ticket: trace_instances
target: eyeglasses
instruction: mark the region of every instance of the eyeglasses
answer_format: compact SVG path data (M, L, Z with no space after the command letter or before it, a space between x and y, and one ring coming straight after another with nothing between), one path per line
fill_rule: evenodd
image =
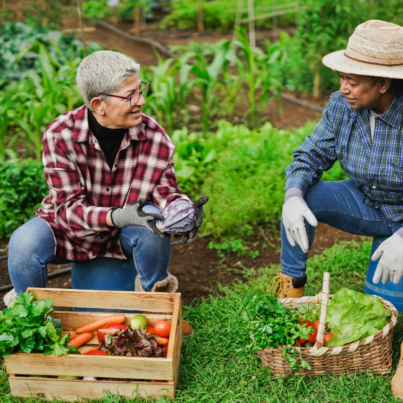
M141 95L145 98L147 95L149 89L150 83L147 83L142 81L140 85L139 91L135 92L135 93L128 97L104 93L99 94L118 98L126 99L130 100L130 105L133 106L137 105L140 100Z

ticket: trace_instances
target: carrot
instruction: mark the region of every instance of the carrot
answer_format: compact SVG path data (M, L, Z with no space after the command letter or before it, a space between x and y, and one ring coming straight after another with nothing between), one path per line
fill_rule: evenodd
M68 343L68 346L73 346L78 347L82 345L93 338L94 337L94 333L92 332L88 332L79 335Z
M84 352L80 354L84 355L91 351L96 350L98 350L98 347L92 347L90 348Z
M98 329L99 332L103 334L109 334L114 335L116 332L121 331L123 330L121 329L112 328L108 329Z
M123 323L126 319L124 315L122 314L115 314L101 319L87 325L76 330L76 333L81 334L79 333L84 333L92 331L100 328L105 325Z
M76 332L72 331L70 331L70 340L72 340L77 337L77 336ZM68 331L63 331L61 337L62 337L69 333Z

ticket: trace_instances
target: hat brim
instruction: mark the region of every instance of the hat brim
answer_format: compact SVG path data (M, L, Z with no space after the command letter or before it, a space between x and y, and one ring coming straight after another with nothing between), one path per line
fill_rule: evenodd
M403 79L403 66L391 66L393 67L377 65L356 61L349 58L344 55L345 50L340 50L326 55L322 60L323 64L333 70L348 74L353 74L369 76L399 79Z

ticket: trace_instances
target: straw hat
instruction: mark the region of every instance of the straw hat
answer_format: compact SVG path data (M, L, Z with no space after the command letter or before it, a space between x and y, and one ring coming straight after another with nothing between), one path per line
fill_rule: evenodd
M334 52L327 55L322 60L324 65L336 71L353 74L388 78L403 79L403 28L392 23L378 20L370 20L357 26L353 34L349 39L347 49Z

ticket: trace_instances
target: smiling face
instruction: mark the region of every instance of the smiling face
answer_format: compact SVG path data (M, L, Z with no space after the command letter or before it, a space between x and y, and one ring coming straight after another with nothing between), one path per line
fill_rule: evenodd
M130 105L130 100L107 96L107 100L98 97L91 99L91 106L94 110L94 114L99 124L105 127L113 129L126 129L141 124L142 121L141 112L142 107L146 104L144 97L141 95L137 104L133 106ZM139 74L133 74L127 78L125 82L122 86L119 91L113 94L124 97L129 97L140 89L141 82Z
M390 85L391 79L387 78L383 78L377 79L373 77L352 74L340 73L340 93L344 95L351 108L356 109L372 109L378 113L382 113L387 110L394 98L394 94L387 92Z

